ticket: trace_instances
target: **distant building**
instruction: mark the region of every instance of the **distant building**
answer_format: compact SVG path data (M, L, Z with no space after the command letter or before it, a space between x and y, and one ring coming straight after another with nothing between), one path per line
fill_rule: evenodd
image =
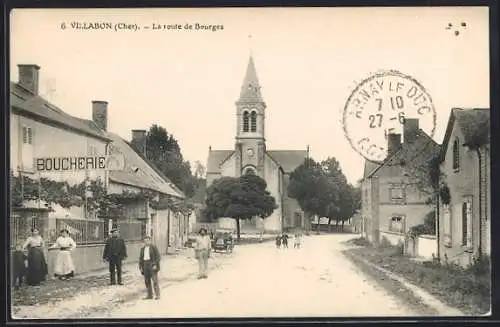
M361 185L362 191L362 207L361 212L363 219L362 232L370 242L378 243L384 238L394 244L404 241L404 235L411 227L422 223L426 215L435 209L428 202L429 195L422 191L431 185L418 185L424 181L422 177L427 175L429 171L428 162L439 153L439 145L420 129L418 125L418 119L407 119L404 125L403 142L400 134L388 134L388 157L381 163L366 161L364 175ZM412 176L417 170L419 176Z
M473 262L473 258L481 254L489 256L491 252L491 199L490 134L490 109L462 109L454 108L451 112L442 146L441 157L442 184L449 189L450 203L443 203L443 197L441 197L439 212L439 245L441 261L454 262L464 266Z
M304 218L304 214L295 199L288 197L287 192L290 173L305 161L308 155L308 150L270 150L266 149L265 128L265 116L266 106L261 93L261 88L257 76L253 58L250 57L240 96L236 104L236 112L237 126L235 147L231 150L215 150L209 149L207 168L207 188L215 179L225 176L238 177L244 174L255 174L266 180L268 190L275 199L278 207L272 215L260 222L260 218L254 219L251 223L255 226L271 232L279 232L285 229L300 227L305 227L307 223Z

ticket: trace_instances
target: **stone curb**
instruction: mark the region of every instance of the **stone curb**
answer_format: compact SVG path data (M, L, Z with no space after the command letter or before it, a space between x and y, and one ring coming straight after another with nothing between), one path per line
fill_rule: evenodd
M367 265L383 273L388 277L402 284L406 288L410 291L426 305L434 310L441 316L451 317L456 316L466 316L466 314L460 310L447 305L440 300L435 297L417 286L409 282L405 279L379 266L372 263L358 255L351 253L348 254Z

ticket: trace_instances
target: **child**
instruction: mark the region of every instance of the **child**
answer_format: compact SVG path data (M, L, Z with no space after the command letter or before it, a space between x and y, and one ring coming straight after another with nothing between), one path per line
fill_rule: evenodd
M281 236L279 235L277 236L276 237L276 247L279 248L281 247Z
M23 250L22 245L18 244L15 249L12 255L13 282L14 288L17 289L22 286L24 277L26 276L26 271L27 257Z
M296 236L295 237L294 248L296 248L300 249L301 241L301 237L299 233L298 233L294 235Z

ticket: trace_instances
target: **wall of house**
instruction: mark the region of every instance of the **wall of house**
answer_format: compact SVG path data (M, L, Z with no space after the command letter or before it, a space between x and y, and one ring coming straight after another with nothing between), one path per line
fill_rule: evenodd
M152 241L157 247L161 254L166 254L167 252L168 244L167 240L168 228L168 218L169 210L155 210L150 207L150 216L154 218L151 223L151 227Z
M265 173L264 177L267 183L267 188L270 193L276 200L277 207L272 214L268 217L264 219L264 227L265 231L275 232L279 232L282 228L281 224L282 216L282 208L280 188L280 183L281 173L278 167L275 162L271 160L268 156L265 156L264 165L264 171Z
M369 178L363 180L361 184L362 196L362 205L361 210L362 220L362 235L366 237L370 242L373 242L372 226L371 222L373 218L372 215L372 186L371 179Z
M107 268L108 267L107 263L103 262L102 257L104 248L104 244L97 244L95 245L91 245L79 246L71 253L73 261L75 265L75 273L76 275ZM138 241L139 242L127 242L127 253L128 257L126 262L138 262L140 249L142 246L142 242ZM57 254L58 254L58 250L49 250L46 254L49 276L53 276Z
M460 168L457 172L453 170L453 143L457 136L462 145L464 141L463 135L459 127L454 125L451 135L450 140L444 161L441 165L441 169L444 175L444 179L450 191L451 197L451 201L449 206L451 221L451 235L445 235L443 213L445 208L441 204L440 213L440 236L440 252L441 260L445 260L446 255L448 260L462 265L466 265L470 263L472 259L472 254L466 248L462 246L462 204L465 196L473 196L472 202L473 232L473 250L476 251L478 247L479 227L479 220L473 217L479 217L478 195L479 197L478 166L478 160L477 153L463 146L459 146L460 154ZM448 238L451 242L448 244L445 242Z
M84 156L89 155L94 150L98 156L106 154L106 142L87 136L45 124L13 113L10 118L11 136L11 168L14 172L18 172L18 167L23 169L28 175L32 174L35 179L38 175L35 171L35 169L33 160L28 159L29 153L24 150L24 159L22 150L23 140L22 130L23 126L31 127L32 131L32 157L53 157L76 156ZM40 172L41 176L57 181L66 181L72 185L80 183L85 179L86 173L82 172ZM104 181L106 176L104 171L89 171L89 179L96 179L99 177ZM29 163L33 163L30 167L23 167L23 160L25 165Z
M490 149L489 145L484 148L484 168L486 172L483 176L484 190L483 194L485 207L484 212L483 211L484 217L482 226L482 230L483 234L482 237L484 241L483 244L483 252L487 255L491 255L491 174L490 153Z

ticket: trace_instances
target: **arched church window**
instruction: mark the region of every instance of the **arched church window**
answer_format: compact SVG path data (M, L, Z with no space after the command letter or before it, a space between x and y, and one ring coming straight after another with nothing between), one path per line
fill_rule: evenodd
M246 110L243 115L243 132L249 132L249 114Z
M256 132L257 130L257 114L254 110L251 114L250 119L250 124L251 132Z

